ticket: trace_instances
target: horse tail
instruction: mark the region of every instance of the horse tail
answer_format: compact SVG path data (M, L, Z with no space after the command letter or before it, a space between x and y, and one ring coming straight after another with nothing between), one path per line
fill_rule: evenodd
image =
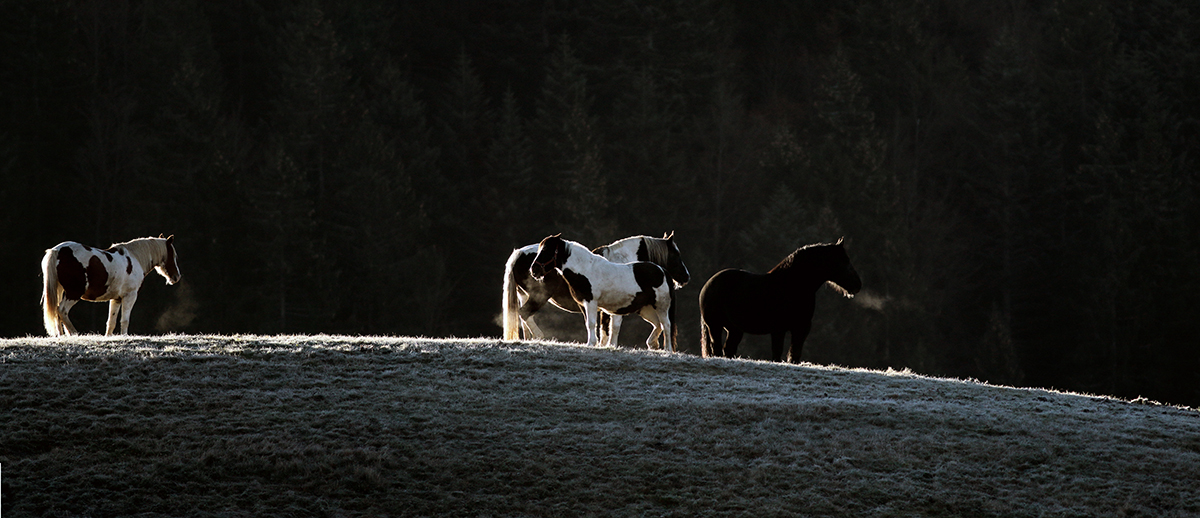
M41 303L43 307L44 326L49 336L59 336L62 325L62 316L59 311L60 297L59 283L57 276L58 248L48 249L42 261L42 271L44 279L44 288L41 299Z
M701 350L701 356L708 359L712 354L712 350L713 338L711 334L711 330L708 324L705 320L702 313L700 321L701 327L700 332L701 338L701 342L700 346Z
M668 277L666 281L669 288L670 302L670 306L668 310L668 314L671 322L670 338L672 346L673 352L679 352L678 335L678 324L676 316L676 290L674 286L674 282Z
M504 277L502 302L503 312L503 340L510 341L520 339L519 301L517 291L517 283L514 269L514 265L521 254L520 249L516 249L511 254L506 264Z

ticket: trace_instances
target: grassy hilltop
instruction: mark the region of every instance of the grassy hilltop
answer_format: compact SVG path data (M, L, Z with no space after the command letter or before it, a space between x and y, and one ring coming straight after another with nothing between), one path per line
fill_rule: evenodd
M1192 409L922 377L911 373L784 365L547 343L322 336L168 336L123 338L21 339L0 341L0 454L4 516L438 516L1188 516L1200 514L1200 413Z

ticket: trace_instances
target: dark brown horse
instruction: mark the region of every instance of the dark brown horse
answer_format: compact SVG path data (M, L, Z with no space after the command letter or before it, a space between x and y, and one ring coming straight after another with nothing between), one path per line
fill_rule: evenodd
M815 307L816 290L826 282L849 298L861 289L861 281L840 240L834 244L813 244L798 249L765 274L757 274L738 269L724 269L708 279L700 294L702 356L734 357L744 333L771 334L773 361L782 361L784 333L792 332L791 362L799 363L803 344L810 331ZM728 341L723 340L723 331L729 331Z

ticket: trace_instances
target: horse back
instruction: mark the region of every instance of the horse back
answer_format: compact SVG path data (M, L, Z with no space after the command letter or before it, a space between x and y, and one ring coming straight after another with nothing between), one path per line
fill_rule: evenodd
M758 274L738 269L727 269L719 272L708 280L701 291L699 300L702 320L713 326L740 328L751 333L766 333L789 328L807 307L811 313L814 296L790 288L770 274Z

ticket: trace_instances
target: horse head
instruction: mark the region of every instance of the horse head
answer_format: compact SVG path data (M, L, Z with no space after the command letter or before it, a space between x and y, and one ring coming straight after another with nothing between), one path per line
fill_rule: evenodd
M830 259L828 278L828 282L846 297L851 298L862 289L861 279L850 260L843 244L844 236L834 244L829 246Z
M155 266L155 270L166 279L167 285L172 285L180 281L181 275L178 265L177 257L173 243L173 234L165 239L165 243L166 252L162 264Z
M560 267L569 255L569 252L566 247L566 242L560 237L561 233L544 238L539 244L538 251L530 268L530 273L535 280L541 281L548 272Z
M673 231L664 235L663 239L666 243L667 247L667 260L664 268L669 276L674 282L676 288L681 290L690 280L690 273L683 261L679 250L673 239Z

